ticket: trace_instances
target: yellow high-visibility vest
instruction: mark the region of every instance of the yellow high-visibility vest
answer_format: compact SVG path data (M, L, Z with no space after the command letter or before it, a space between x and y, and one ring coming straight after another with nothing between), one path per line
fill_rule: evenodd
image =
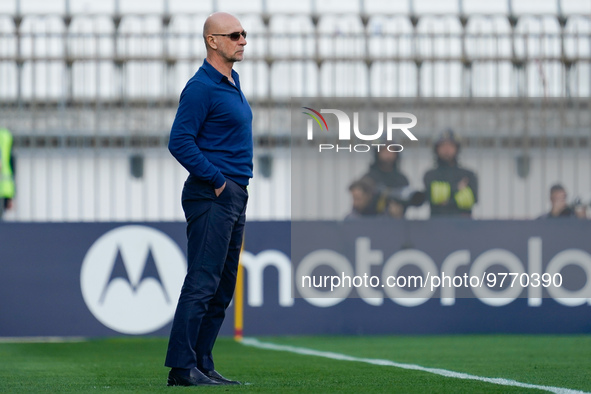
M6 129L0 129L0 198L10 199L14 198L15 191L15 187L13 170L10 163L10 159L13 140L12 134Z

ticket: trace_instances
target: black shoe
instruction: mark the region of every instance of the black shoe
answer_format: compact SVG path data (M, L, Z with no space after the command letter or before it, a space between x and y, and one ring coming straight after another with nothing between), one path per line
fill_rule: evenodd
M212 380L224 385L239 385L242 384L238 381L230 380L226 378L225 378L220 374L216 371L215 370L211 371L207 371L203 372L204 375Z
M169 372L167 386L214 386L221 385L221 383L210 378L206 376L196 368L192 368L190 371L189 376L184 376L175 372L171 371Z

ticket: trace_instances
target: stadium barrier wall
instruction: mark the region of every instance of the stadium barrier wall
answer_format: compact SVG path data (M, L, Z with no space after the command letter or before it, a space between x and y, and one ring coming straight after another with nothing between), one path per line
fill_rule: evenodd
M321 249L338 255L358 274L361 260L374 256L372 270L383 268L395 256L406 258L409 266L421 267L408 251L434 262L438 269L455 258L457 267L479 261L480 266L504 265L527 272L534 266L544 269L557 264L581 277L582 289L591 286L591 244L587 241L591 230L591 222L572 220L523 221L473 221L452 219L424 221L311 222L248 222L242 259L245 270L244 313L244 335L355 334L528 333L591 333L591 298L559 298L545 292L526 290L518 297L494 298L481 297L461 298L459 291L443 298L433 295L395 300L388 298L305 299L292 292L292 258L299 260ZM71 336L168 335L185 268L185 224L180 222L140 223L0 223L0 336ZM221 335L232 335L233 315L230 309Z

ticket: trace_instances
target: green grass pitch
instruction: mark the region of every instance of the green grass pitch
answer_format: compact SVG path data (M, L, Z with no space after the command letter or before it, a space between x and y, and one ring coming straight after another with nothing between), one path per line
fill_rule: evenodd
M136 392L183 392L197 390L201 392L254 392L277 393L301 392L328 393L334 392L365 393L399 392L408 393L510 393L541 392L536 390L440 376L430 373L349 361L341 361L312 356L249 347L227 338L220 338L214 350L217 370L228 377L250 383L242 386L203 388L166 387L167 370L163 365L167 342L164 338L125 337L113 339L99 339L80 342L50 343L0 343L0 392ZM552 386L591 392L591 336L459 335L453 336L298 337L261 338L261 341L333 352L364 358L383 359L493 378L504 378L537 385Z

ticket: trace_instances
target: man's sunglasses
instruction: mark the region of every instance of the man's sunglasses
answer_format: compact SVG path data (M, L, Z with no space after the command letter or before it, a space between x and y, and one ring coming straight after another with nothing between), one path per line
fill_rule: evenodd
M235 32L227 34L210 34L213 36L224 36L228 37L233 41L238 41L240 38L240 36L244 37L246 40L247 34L246 30L241 32Z

